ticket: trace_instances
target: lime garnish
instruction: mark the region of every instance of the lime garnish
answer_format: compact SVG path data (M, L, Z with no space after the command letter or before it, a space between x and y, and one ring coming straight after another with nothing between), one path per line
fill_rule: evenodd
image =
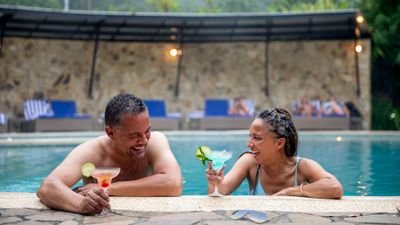
M206 162L207 161L211 161L207 156L211 155L211 149L207 146L200 146L196 149L195 154L196 158L200 160L201 161L204 166Z
M88 178L92 175L91 174L95 169L95 165L91 163L85 163L81 168L82 175L87 178Z

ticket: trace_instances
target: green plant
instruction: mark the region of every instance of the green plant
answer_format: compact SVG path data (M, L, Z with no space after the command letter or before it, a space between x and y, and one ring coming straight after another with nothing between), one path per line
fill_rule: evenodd
M365 18L372 37L371 60L372 64L371 81L371 89L373 98L372 105L372 129L380 129L399 130L400 116L399 112L400 102L400 78L399 80L400 69L400 1L396 0L389 0L385 1L377 0L365 0L360 2L359 6Z
M267 11L273 11L271 12L278 11L310 11L327 10L344 9L353 8L357 1L355 0L348 1L340 0L304 0L300 1L296 0L273 0L267 7Z
M385 97L373 97L372 100L372 129L375 130L400 130L400 108L396 107L393 105L391 100Z
M156 11L161 12L176 12L179 10L179 6L178 2L177 2L173 0L146 0L147 3L153 6L156 10Z

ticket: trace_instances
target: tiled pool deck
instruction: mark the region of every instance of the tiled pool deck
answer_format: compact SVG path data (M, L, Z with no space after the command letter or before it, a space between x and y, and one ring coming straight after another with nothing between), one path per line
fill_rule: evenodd
M252 209L267 212L269 219L268 224L278 223L283 224L345 224L349 225L356 224L400 224L400 197L345 197L340 200L327 200L292 197L254 196L227 196L220 198L216 198L205 196L155 197L140 198L136 197L111 197L111 204L116 213L112 216L104 217L87 216L49 209L40 202L34 193L0 193L0 224L60 224L64 225L83 224L175 224L194 224L198 225L205 224L255 224L247 219L234 220L229 217L232 211L238 209Z

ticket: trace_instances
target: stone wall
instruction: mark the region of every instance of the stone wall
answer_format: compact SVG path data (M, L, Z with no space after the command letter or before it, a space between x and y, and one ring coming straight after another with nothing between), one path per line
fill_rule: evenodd
M236 96L244 96L254 99L259 110L275 106L290 108L293 101L302 95L317 96L322 99L326 99L333 94L340 100L354 102L364 116L363 128L370 129L370 40L363 40L363 50L359 58L361 97L356 96L356 73L353 41L291 41L273 42L269 43L268 84L269 96L265 96L265 43L230 43L184 44L183 49L179 97L174 96L178 59L168 55L168 49L178 46L162 43L100 42L97 56L96 71L93 88L93 98L88 98L88 90L94 42L10 38L5 38L0 60L0 110L12 118L23 116L23 100L32 98L34 92L42 91L47 99L75 99L80 113L87 113L97 118L110 98L118 93L127 92L133 93L143 98L157 98L166 100L169 112L179 111L186 115L190 112L203 109L204 98L232 98Z

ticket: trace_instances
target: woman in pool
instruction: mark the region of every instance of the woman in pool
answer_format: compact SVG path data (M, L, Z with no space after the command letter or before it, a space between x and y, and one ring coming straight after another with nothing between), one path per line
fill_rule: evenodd
M257 116L250 126L250 134L248 145L251 151L243 153L228 174L224 176L224 166L219 172L213 169L210 162L206 174L208 181L208 192L212 193L216 184L221 194L229 194L239 187L242 181L246 178L248 179L251 195L281 195L302 196L306 197L338 199L342 197L343 191L341 184L334 176L326 171L316 162L310 159L297 157L298 141L298 135L290 114L287 110L279 108L274 108L270 110L265 110Z

